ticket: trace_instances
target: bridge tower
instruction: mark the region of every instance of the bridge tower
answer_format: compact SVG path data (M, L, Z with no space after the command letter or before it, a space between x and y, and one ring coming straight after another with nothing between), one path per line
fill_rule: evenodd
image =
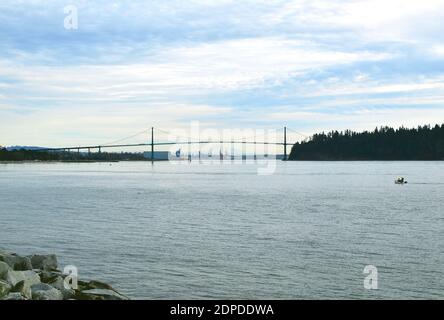
M254 136L254 161L258 160L257 159L257 154L256 139L256 133Z
M154 160L154 127L152 127L151 130L151 161L153 164Z
M284 130L284 159L282 160L286 161L287 159L287 128L285 125Z

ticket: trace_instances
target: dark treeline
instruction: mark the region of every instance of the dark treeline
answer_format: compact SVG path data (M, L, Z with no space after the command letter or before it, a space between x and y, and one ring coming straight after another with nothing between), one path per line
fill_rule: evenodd
M4 148L0 148L0 161L71 161L124 161L128 160L135 161L139 161L148 160L140 153L95 153L87 154L89 153L66 152L50 152L34 150L13 150L9 151Z
M288 160L444 160L444 125L438 126L437 124L435 127L423 126L413 129L408 129L403 127L396 129L385 127L377 128L372 132L367 131L358 133L348 130L344 132L333 131L328 133L315 134L307 141L295 144L292 149Z

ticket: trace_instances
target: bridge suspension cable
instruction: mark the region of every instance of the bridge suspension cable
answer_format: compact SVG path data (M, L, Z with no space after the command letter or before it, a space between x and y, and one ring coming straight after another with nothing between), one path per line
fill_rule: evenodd
M154 146L180 145L203 144L220 144L265 145L279 145L284 146L285 160L287 153L287 146L295 143L287 143L287 131L295 133L307 139L308 136L292 129L286 127L276 130L278 132L284 130L284 138L283 142L265 140L267 133L263 132L259 137L262 137L263 141L258 141L258 135L256 132L252 137L232 138L234 137L228 138L222 137L218 139L213 139L210 137L203 140L202 139L199 131L199 136L197 139L190 136L183 136L174 134L172 131L151 127L151 128L143 130L129 136L103 144L84 146L50 148L40 149L43 151L65 151L76 150L80 153L80 150L88 150L95 149L101 152L102 148L115 148L136 147L151 146L152 152L154 155ZM157 132L169 135L173 135L174 137L183 139L185 141L169 141L168 138L162 141L155 142L154 138L155 132ZM147 135L146 136L143 143L123 143L123 142L141 135L143 134Z
M103 144L101 145L103 146L107 146L121 143L122 142L136 137L141 135L142 134L148 134L148 133L150 129L146 129L130 136L116 140Z

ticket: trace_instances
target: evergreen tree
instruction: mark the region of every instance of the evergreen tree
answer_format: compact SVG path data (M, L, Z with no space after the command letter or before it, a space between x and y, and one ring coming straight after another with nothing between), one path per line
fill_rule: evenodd
M324 132L313 135L309 141L297 143L293 146L289 158L291 160L444 160L444 124L433 126L419 126L418 128L410 129L403 127L395 129L388 127L383 127L377 128L372 132L365 131L360 133L347 130L343 132L333 131L326 134Z

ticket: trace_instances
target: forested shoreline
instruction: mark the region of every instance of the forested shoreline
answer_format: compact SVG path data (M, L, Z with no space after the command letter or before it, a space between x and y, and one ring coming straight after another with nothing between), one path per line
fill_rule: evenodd
M52 152L36 150L28 150L24 149L14 150L8 150L5 148L0 148L0 161L20 162L21 161L67 161L65 162L73 161L77 162L100 161L145 161L147 160L142 153L108 153L104 152L98 153L93 153L61 152Z
M327 161L344 160L444 160L444 124L433 126L420 126L416 128L410 129L402 127L397 129L386 127L377 128L373 131L355 132L350 130L342 131L334 131L316 134L306 141L295 144L292 149L288 160L323 160Z

